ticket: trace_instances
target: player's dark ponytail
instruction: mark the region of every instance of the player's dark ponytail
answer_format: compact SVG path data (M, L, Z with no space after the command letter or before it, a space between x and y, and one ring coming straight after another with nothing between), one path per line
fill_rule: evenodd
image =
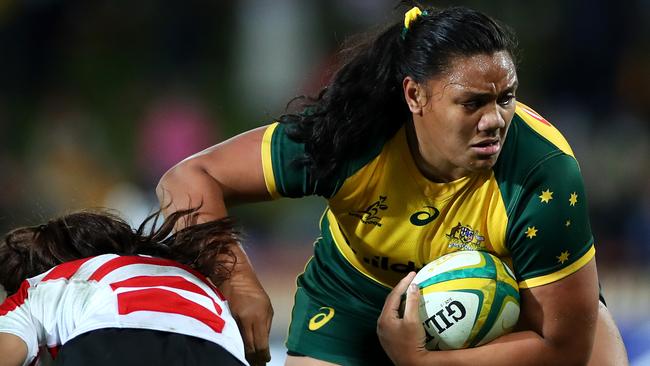
M159 211L150 216L135 230L120 217L107 211L81 211L53 219L42 225L17 228L7 233L0 243L0 282L8 293L15 292L23 280L42 273L55 266L67 261L110 253L121 255L145 254L174 260L194 268L217 283L227 278L235 261L235 257L230 249L232 245L238 245L238 235L234 228L233 219L227 218L190 226L171 235L175 225L180 220L190 219L198 208L171 213L157 229L156 223L162 215Z
M299 165L308 167L314 179L326 177L335 172L342 162L359 156L379 139L383 141L391 137L411 116L403 95L402 82L406 76L410 76L419 83L423 83L445 71L454 57L493 53L499 51L507 51L515 59L517 40L512 32L482 13L464 7L456 7L440 10L431 8L423 9L423 14L414 19L405 32L403 19L390 26L376 36L349 49L354 54L339 70L316 98L302 98L303 113L282 115L278 120L287 126L287 133L290 138L305 145L305 156L297 161Z
M342 161L357 156L375 139L384 139L397 131L409 114L406 104L402 102L401 80L396 69L399 62L401 26L394 24L372 41L355 46L347 50L355 55L336 74L331 82L313 103L306 103L304 112L300 114L288 114L280 117L279 122L287 124L288 136L296 141L305 143L306 155L298 163L309 166L313 177L317 179L328 175L334 171Z

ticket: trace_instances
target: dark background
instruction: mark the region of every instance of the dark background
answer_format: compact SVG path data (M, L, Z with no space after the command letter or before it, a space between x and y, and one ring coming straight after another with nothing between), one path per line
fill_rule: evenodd
M392 0L157 1L0 0L0 230L32 223L82 207L114 207L136 224L157 206L153 190L161 174L184 157L248 129L273 121L293 95L315 94L335 68L339 44L350 35L402 17L404 7L394 12ZM603 290L622 330L633 364L650 364L650 355L642 355L650 346L650 279L648 267L650 250L650 2L645 0L615 1L575 1L461 1L435 1L435 6L464 5L475 7L510 25L518 33L521 45L518 98L541 113L565 134L579 159L586 184ZM274 323L275 362L280 364L295 278L309 255L324 202L314 199L250 205L232 210L245 225L248 249L272 297L277 313Z

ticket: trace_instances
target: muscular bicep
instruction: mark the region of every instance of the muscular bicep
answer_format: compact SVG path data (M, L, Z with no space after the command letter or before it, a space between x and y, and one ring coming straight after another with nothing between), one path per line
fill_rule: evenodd
M265 127L261 127L241 134L189 157L171 168L161 179L156 190L162 208L165 214L180 210L201 206L198 221L206 221L216 219L227 215L226 206L235 203L271 199L264 180L261 153L261 148Z
M0 356L0 366L19 366L23 364L27 357L27 345L21 338L13 334L0 332Z
M560 280L544 285L521 290L521 312L518 326L519 330L532 330L539 334L552 349L567 355L579 354L588 356L592 348L598 311L598 284L595 260L591 259L585 266Z
M262 157L262 141L267 125L259 128L248 131L207 149L191 157L196 168L204 170L209 176L217 181L223 190L224 199L229 203L236 203L254 201L267 200L271 198L264 180Z

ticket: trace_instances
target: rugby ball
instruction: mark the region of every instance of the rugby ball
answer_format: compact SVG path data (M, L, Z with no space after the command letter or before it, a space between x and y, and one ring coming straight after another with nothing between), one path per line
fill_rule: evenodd
M412 283L417 283L421 294L419 313L427 335L426 348L432 350L458 349L479 346L511 331L517 323L520 311L518 285L510 268L497 257L487 252L475 251L457 251L440 257L429 263L418 272Z

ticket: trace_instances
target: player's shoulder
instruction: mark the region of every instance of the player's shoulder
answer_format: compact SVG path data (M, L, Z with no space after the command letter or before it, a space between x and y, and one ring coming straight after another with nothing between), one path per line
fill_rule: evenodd
M556 127L539 113L522 103L518 102L499 160L495 168L495 174L504 173L511 177L518 172L522 174L526 174L541 162L555 156L565 155L575 159L574 153L566 139Z
M532 140L536 140L547 145L547 149L552 150L559 150L568 155L575 156L569 144L563 135L555 126L539 113L532 108L518 101L515 113L512 123L520 132L518 137L523 140L524 144Z
M520 191L525 188L534 172L539 173L542 169L547 176L561 173L565 174L570 170L579 175L578 166L574 154L568 142L559 130L541 114L525 104L518 102L502 151L494 168L495 177L506 200L515 199Z
M370 135L360 139L358 149L346 159L342 159L337 169L326 177L315 180L308 174L309 170L295 163L307 157L305 142L297 142L292 136L291 125L277 122L268 126L265 132L262 147L262 157L267 187L272 196L297 197L315 194L329 198L335 195L347 180L365 167L380 155L387 142L394 137L395 133L376 136Z

